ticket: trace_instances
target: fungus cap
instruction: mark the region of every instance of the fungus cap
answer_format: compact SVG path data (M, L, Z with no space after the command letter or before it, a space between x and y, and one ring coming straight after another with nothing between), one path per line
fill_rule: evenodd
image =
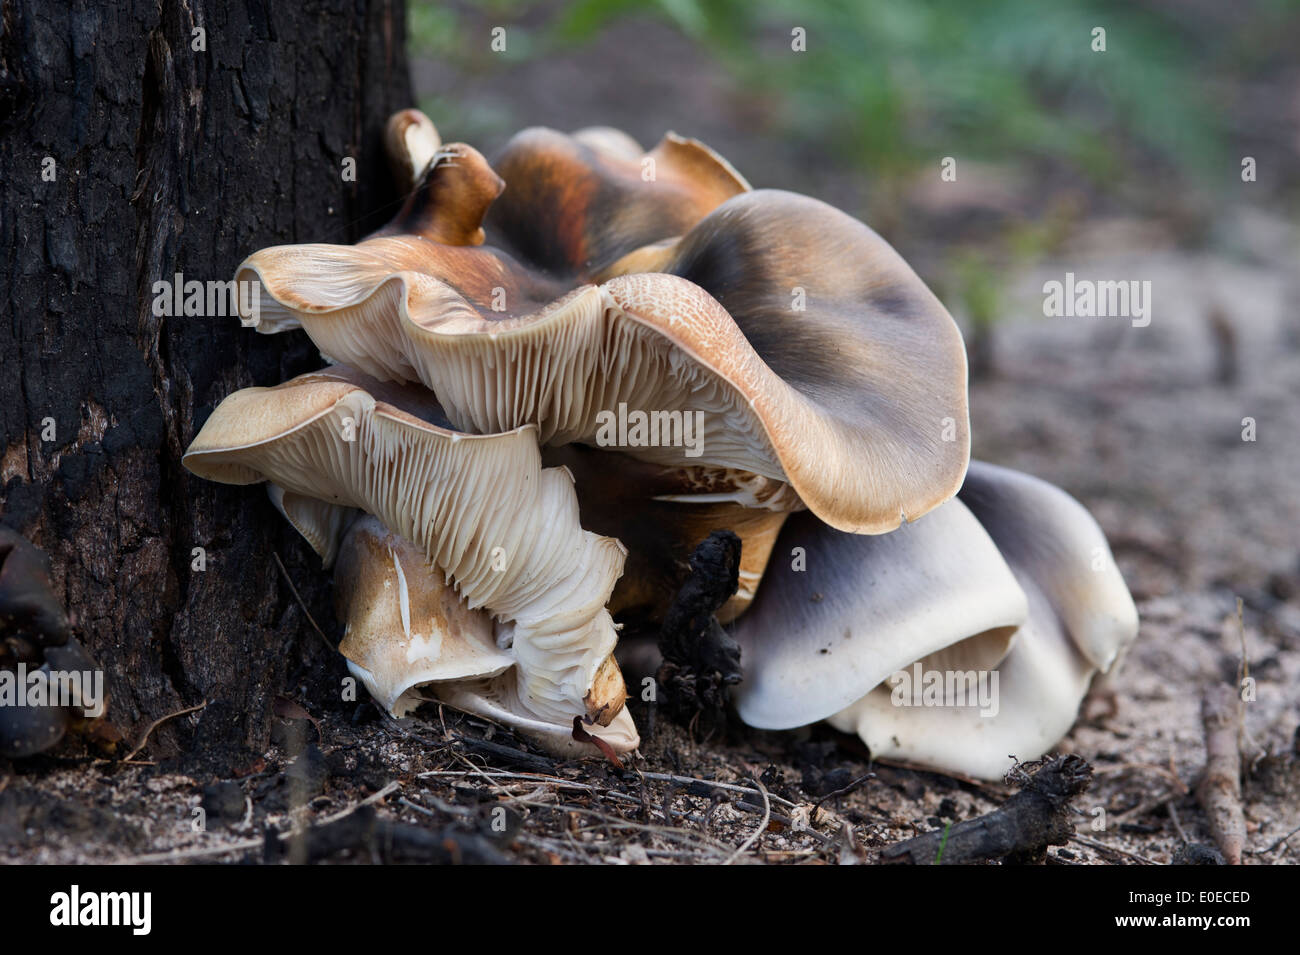
M374 395L400 401L405 390L370 382L350 368L301 376L274 388L248 388L228 396L209 418L183 458L186 468L203 477L236 485L272 480L286 492L368 512L400 536L415 543L474 609L484 607L511 629L520 677L520 699L534 715L562 722L574 715L593 715L611 721L623 704L621 683L608 679L608 659L616 641L614 624L605 608L626 552L618 542L582 531L571 477L563 470L543 469L532 428L492 435L468 435L440 427ZM593 686L608 694L590 697Z
M1001 778L1014 758L1037 759L1068 731L1098 666L1113 666L1137 634L1138 616L1098 525L1077 501L1044 481L1002 468L973 461L960 496L915 523L883 537L863 538L843 534L801 515L790 520L777 547L806 546L807 572L798 574L770 571L754 607L736 626L747 676L737 706L742 717L758 726L787 725L814 714L864 739L874 757L990 779ZM949 675L975 678L976 699L941 699L941 705L915 705L915 693L908 690L917 664L922 675L939 672L946 688ZM995 643L967 637L1000 616L1015 631L1000 661ZM887 668L882 646L900 679L882 679L855 701L843 702L853 689ZM837 646L835 626L851 628L843 652ZM868 629L867 639L851 639L854 625ZM814 652L820 640L831 652L821 660ZM900 619L922 621L911 629L894 625ZM991 685L991 705L977 693ZM846 673L862 678L851 685Z
M960 501L953 501L887 535L852 535L837 531L806 513L789 518L775 548L777 555L749 611L737 621L735 633L746 678L733 695L738 713L747 724L768 729L794 728L831 717L919 658L942 651L951 665L977 669L993 669L1006 654L1029 612L1026 597L990 537Z
M419 381L434 392L457 428L487 434L534 424L543 443L609 446L665 467L710 467L789 483L815 514L842 531L882 533L937 506L956 493L969 456L965 355L959 332L944 308L900 257L867 226L817 200L776 190L752 191L727 165L701 145L670 137L658 147L657 176L646 183L609 132L577 138L537 129L519 135L496 165L507 185L499 200L485 207L496 174L473 149L456 145L457 161L433 164L395 223L355 246L303 245L263 249L240 265L239 280L260 282L266 294L258 330L269 333L300 324L326 356L388 381ZM635 438L619 416L644 415L651 432ZM485 217L488 245L468 243Z
M369 515L358 518L343 537L334 578L336 608L346 630L339 648L351 671L390 714L402 718L426 700L436 700L502 723L559 755L590 754L592 745L573 740L571 724L539 718L519 699L513 651L498 645L497 628L487 611L470 609L463 598L432 567L418 547L387 529ZM629 713L621 709L608 726L592 725L589 731L620 753L634 750L640 741Z
M483 679L495 676L514 666L514 656L496 646L492 617L484 610L472 610L414 545L390 531L368 514L354 521L344 537L334 578L336 611L345 628L339 651L366 674L364 681L371 694L394 716L403 716L420 701L416 688L435 682Z

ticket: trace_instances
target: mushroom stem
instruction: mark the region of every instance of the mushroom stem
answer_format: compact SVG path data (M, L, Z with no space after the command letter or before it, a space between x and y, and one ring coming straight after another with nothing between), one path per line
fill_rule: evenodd
M479 246L485 241L482 223L492 202L501 194L505 184L476 149L463 143L452 143L442 147L434 154L400 213L377 236L412 233L439 244L450 246Z

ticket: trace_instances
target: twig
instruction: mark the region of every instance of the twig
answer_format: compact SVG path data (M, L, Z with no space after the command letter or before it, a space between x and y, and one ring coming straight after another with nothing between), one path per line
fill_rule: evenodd
M250 850L265 846L266 838L253 838L221 846L207 846L188 849L180 849L142 855L123 860L123 864L148 864L163 863ZM384 798L400 787L400 783L395 780L365 799L334 814L317 821L316 825L323 826L345 818L364 806L372 804ZM299 835L307 829L304 825L278 834L277 839L284 841Z
M278 554L273 551L273 556L281 573L293 596L305 615L311 626L331 653L337 653L337 648L329 640L315 621L313 616L300 595Z
M855 779L843 788L838 789L823 796L813 804L814 811L820 808L822 804L826 802L848 794L854 790L864 782L868 780L877 777L875 773L869 772Z
M649 772L639 772L640 776L652 780L690 784L697 783L716 788L749 795L753 795L753 789L738 785L695 777ZM779 803L791 808L795 808L797 804L774 794L770 797L773 802Z
M1069 802L1088 788L1092 778L1092 767L1079 756L1068 755L1030 764L1018 764L1009 775L1021 780L1023 787L998 808L984 815L915 837L885 848L881 854L881 862L925 865L934 864L955 865L998 859L1016 863L1040 863L1045 860L1048 845L1064 845L1074 833ZM939 851L941 844L944 848L941 859Z
M469 749L487 756L491 756L503 761L527 768L531 768L549 771L554 769L555 763L550 759L502 744L453 732L454 741Z
M207 846L188 849L180 849L142 855L123 860L122 864L129 865L166 863L256 849L265 845L265 839L255 838L232 843L222 846Z
M1158 865L1155 861L1141 855L1102 843L1077 834L1072 835L1071 840L1099 851L1125 857L1146 865Z
M1206 762L1204 774L1197 788L1197 798L1207 815L1210 831L1229 865L1240 865L1246 837L1245 819L1241 802L1239 740L1241 717L1237 692L1225 683L1208 687L1202 699L1202 718L1205 730Z
M1170 798L1164 804L1178 834L1184 845L1188 845L1189 841L1187 835L1182 826L1174 803L1174 799Z
M130 762L145 746L151 733L161 724L171 719L201 710L208 705L208 700L197 705L171 713L157 719L147 727L136 746L121 762Z
M360 808L380 801L401 787L401 783L397 781L392 781L374 793L359 802L322 819L316 821L316 825L326 825L339 820L355 812ZM288 832L279 837L284 840L289 837Z
M730 865L747 851L761 836L766 830L771 818L771 809L769 795L767 789L759 779L752 779L762 795L764 803L764 809L763 818L759 826L747 839L722 865Z
M1256 850L1245 850L1245 854L1258 855L1270 854L1288 842L1288 840L1300 832L1300 827L1296 827L1267 848Z

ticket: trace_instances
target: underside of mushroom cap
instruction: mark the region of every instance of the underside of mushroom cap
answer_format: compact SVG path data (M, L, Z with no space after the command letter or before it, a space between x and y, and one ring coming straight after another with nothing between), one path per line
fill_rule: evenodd
M346 630L339 648L354 675L392 716L403 717L427 700L436 700L502 723L557 754L591 754L591 744L573 740L571 719L557 723L536 716L519 697L512 649L498 646L496 635L499 629L485 610L473 610L413 544L390 531L368 514L352 522L342 543L334 579L336 607ZM587 732L604 740L618 752L632 751L640 742L629 714L623 709L607 726L591 725Z
M839 532L806 513L792 516L779 537L772 562L751 609L737 621L734 635L740 646L744 680L732 695L739 715L748 724L765 729L785 729L809 724L832 716L917 659L943 650L977 670L995 667L1011 646L1016 629L1027 620L1027 599L992 541L961 501L953 501L887 535L863 536Z
M582 287L525 316L489 318L452 287L427 273L397 272L338 247L304 246L267 250L246 262L274 299L291 309L324 354L384 379L421 381L436 394L456 426L484 434L536 423L542 442L611 446L651 462L678 467L705 465L748 472L791 484L806 504L831 526L858 533L885 532L951 498L964 476L969 443L964 354L955 324L923 285L903 291L877 273L879 285L835 283L845 297L824 308L815 305L822 290L804 278L813 306L803 313L780 307L791 286L776 285L737 301L769 303L733 316L699 284L663 273L615 277L603 285ZM870 230L818 202L818 214L863 238ZM786 208L814 201L782 195L775 203ZM880 257L906 270L893 251ZM835 245L834 228L816 232ZM814 236L798 234L792 241L808 245ZM740 197L759 202L763 192ZM409 242L395 237L370 242Z
M499 620L511 623L523 702L535 715L558 722L577 714L612 719L623 704L621 686L611 684L604 699L589 696L598 674L606 673L616 631L605 607L626 555L621 543L582 531L571 477L563 470L543 469L532 428L494 435L465 435L433 424L371 395L354 372L338 370L305 375L277 387L244 389L226 398L208 420L183 459L186 467L200 476L236 485L271 480L289 492L367 511L400 536L415 542L474 608L485 607ZM397 389L372 382L370 389L393 398Z
M370 693L393 715L402 716L419 700L411 691L431 682L481 679L495 676L514 666L513 656L496 645L492 617L484 610L471 610L461 597L428 562L418 547L388 530L376 519L366 514L352 524L344 539L334 577L335 606L346 631L338 649L348 660L365 669Z
M303 537L322 559L322 566L326 568L333 566L343 534L359 513L354 508L333 504L313 497L286 491L277 484L269 483L266 488L273 505L281 514Z
M574 444L544 448L543 459L548 466L564 467L573 475L585 526L594 532L619 539L628 550L627 564L610 600L609 611L621 620L660 621L689 573L691 554L715 530L729 530L738 536L742 542L737 593L715 614L723 624L745 611L755 596L780 529L790 511L803 507L788 485L751 475L704 468L665 468L616 452Z
M434 391L458 429L488 434L534 423L543 443L579 442L620 449L656 464L730 469L790 483L813 511L840 530L883 533L949 499L960 485L969 454L965 356L960 334L942 305L887 243L860 222L817 200L780 191L754 190L706 146L671 136L638 161L633 141L612 130L589 130L572 136L532 129L517 136L497 160L506 188L479 153L459 144L444 148L432 162L395 223L356 246L304 245L266 248L244 261L237 278L262 283L259 331L273 332L301 323L323 354L385 380L420 381ZM624 416L652 416L650 435L629 438ZM486 223L488 245L479 245L479 220ZM699 419L699 435L684 434Z

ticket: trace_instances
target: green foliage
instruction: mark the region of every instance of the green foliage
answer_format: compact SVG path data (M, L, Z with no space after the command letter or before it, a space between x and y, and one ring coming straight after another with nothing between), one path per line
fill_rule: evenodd
M1222 138L1202 85L1208 52L1217 48L1171 12L1127 0L1068 2L1059 0L847 0L641 0L579 0L568 8L559 29L571 41L589 36L607 20L636 11L652 11L673 21L684 33L715 51L749 89L769 96L780 105L781 133L829 142L877 176L888 179L949 153L972 158L1064 161L1099 183L1111 178L1125 161L1155 159L1176 171L1207 179L1220 175L1225 161ZM807 30L807 53L789 50L793 27ZM1106 28L1106 52L1094 52L1092 30Z

